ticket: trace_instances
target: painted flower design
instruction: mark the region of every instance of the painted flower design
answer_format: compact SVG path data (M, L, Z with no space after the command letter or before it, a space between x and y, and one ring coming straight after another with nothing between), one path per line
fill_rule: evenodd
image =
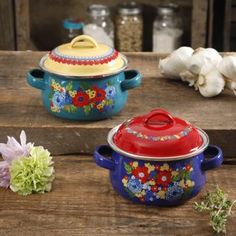
M191 178L191 172L193 171L193 167L191 161L184 166L175 165L173 166L167 163L156 164L152 164L147 162L143 164L137 161L124 162L124 168L126 173L123 178L122 182L124 190L128 193L130 197L134 198L138 198L141 202L145 201L150 202L157 200L157 199L170 201L183 199L188 197L192 192L195 182Z
M172 172L168 171L164 170L166 171L160 171L158 175L157 176L157 184L164 186L167 186L171 183L172 179L171 173Z
M116 91L114 86L108 86L105 90L106 94L106 98L109 99L115 98L113 97L116 95Z
M141 167L138 167L134 169L132 173L136 178L140 179L141 182L144 183L147 181L148 175L148 168L145 166Z
M51 92L49 95L50 104L52 112L62 112L60 111L69 112L77 112L80 108L85 114L89 114L93 110L100 112L108 112L114 108L114 97L116 93L115 87L111 84L107 84L100 86L102 87L94 86L90 87L88 83L81 83L80 87L73 88L73 81L66 84L61 84L52 79L51 86Z
M139 180L135 178L133 180L132 178L128 181L127 186L127 188L133 193L140 193L142 189L142 185Z
M171 201L172 200L177 200L181 199L181 198L184 192L182 187L181 189L181 187L177 184L179 183L175 183L171 186L169 186L166 194L166 199Z
M73 102L74 106L78 107L82 107L88 105L89 101L89 96L85 93L80 91L79 90L73 99Z
M93 89L95 92L95 97L92 99L96 102L100 102L104 100L106 95L106 92L104 90L97 87L94 87Z
M60 92L56 91L53 96L52 101L52 103L54 107L59 107L57 108L62 109L64 107L65 103L65 92Z

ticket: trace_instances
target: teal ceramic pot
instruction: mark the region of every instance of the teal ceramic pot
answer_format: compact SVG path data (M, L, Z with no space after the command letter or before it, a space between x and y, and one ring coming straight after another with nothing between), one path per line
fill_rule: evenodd
M76 78L70 79L70 78L49 73L40 69L34 69L27 73L27 81L31 86L41 90L43 103L45 107L51 114L62 118L74 120L99 120L108 118L120 112L124 107L127 101L128 94L128 90L139 86L141 82L141 76L139 72L135 70L131 70L123 71L117 74L105 77L85 79Z
M126 57L112 48L103 44L98 44L92 37L85 35L81 35L72 40L70 43L62 45L54 49L43 57L40 62L40 68L29 71L27 75L27 81L31 86L41 90L43 103L46 109L53 115L66 119L86 121L93 120L101 120L112 116L120 112L124 107L127 101L128 94L128 90L136 87L141 84L141 74L135 70L125 70L128 65Z

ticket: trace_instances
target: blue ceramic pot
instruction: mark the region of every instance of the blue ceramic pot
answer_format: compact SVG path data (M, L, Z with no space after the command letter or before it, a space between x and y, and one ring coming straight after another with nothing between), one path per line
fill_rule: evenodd
M131 157L120 154L112 149L110 146L105 145L97 148L94 153L95 162L100 166L110 171L110 179L113 187L116 192L125 198L137 203L141 203L161 206L176 205L181 204L198 194L204 185L206 181L205 171L206 171L220 166L223 160L223 155L221 150L219 147L210 145L202 152L197 155L192 157L174 161L152 161L136 159Z
M141 76L139 72L135 70L122 71L116 74L110 76L98 78L91 77L86 79L78 77L73 78L54 74L40 69L33 69L27 73L27 81L31 86L41 90L42 94L43 103L45 107L51 114L62 118L74 120L101 120L112 116L120 112L124 107L126 103L129 89L133 89L141 84Z

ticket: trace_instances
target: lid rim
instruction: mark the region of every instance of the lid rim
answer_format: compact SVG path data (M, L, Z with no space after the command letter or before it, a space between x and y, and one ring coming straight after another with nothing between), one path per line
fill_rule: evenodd
M102 78L114 75L120 73L120 72L125 70L128 66L128 61L126 56L121 53L120 54L119 52L120 56L124 62L124 65L120 68L111 73L100 74L94 75L73 75L61 73L58 73L54 71L50 70L47 68L45 68L44 63L45 61L48 57L49 53L48 53L45 55L40 59L39 66L42 70L49 73L54 75L67 77L69 79L82 79L95 78L102 77Z
M209 144L209 138L205 131L197 127L196 128L199 133L203 139L203 142L201 146L195 151L191 153L183 155L166 157L150 156L144 156L131 153L127 152L116 146L114 142L113 141L113 137L121 125L122 124L120 124L109 131L107 138L107 141L113 150L123 155L130 157L134 159L150 161L162 161L160 162L167 161L171 161L182 160L190 158L197 155L205 150Z

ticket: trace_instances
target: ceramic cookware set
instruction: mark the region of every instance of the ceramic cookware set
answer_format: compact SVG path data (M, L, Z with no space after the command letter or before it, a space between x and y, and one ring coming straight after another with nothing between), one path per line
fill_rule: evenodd
M109 170L111 183L115 191L125 198L135 202L163 206L180 204L196 195L204 185L206 180L205 171L218 167L223 162L223 155L220 148L209 144L208 135L201 129L186 121L172 115L163 109L155 109L149 113L132 118L113 128L108 134L107 139L108 145L98 146L94 152L94 159L97 165ZM128 62L124 55L112 48L103 44L99 44L91 37L84 34L73 39L70 43L61 45L49 52L40 60L39 67L28 72L27 80L30 85L41 90L43 103L46 109L53 115L67 119L84 121L105 119L119 113L125 106L128 95L128 90L137 87L141 84L141 74L136 70L127 70Z

